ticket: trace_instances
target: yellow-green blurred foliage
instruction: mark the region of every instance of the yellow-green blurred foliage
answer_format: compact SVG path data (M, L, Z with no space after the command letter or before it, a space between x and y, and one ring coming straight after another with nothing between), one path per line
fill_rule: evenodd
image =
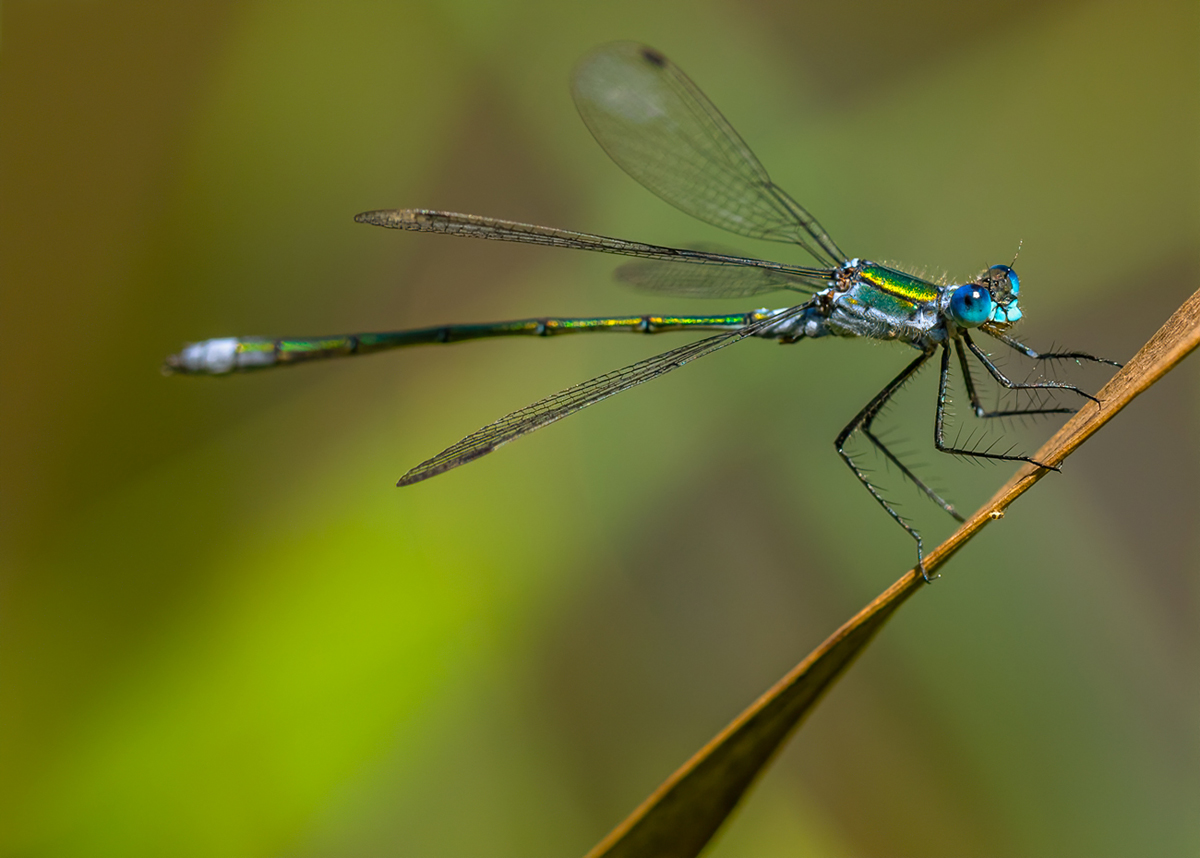
M417 205L477 212L668 243L709 239L799 262L795 251L725 238L649 195L607 160L577 118L565 86L575 60L615 37L648 41L675 59L722 108L781 184L818 215L848 252L966 278L1020 250L1026 340L1127 357L1200 281L1200 6L1192 2L607 2L12 2L0 21L0 323L3 327L0 746L0 852L22 856L556 856L582 853L710 735L912 560L912 546L847 473L830 443L845 421L909 359L901 347L862 343L743 344L428 483L396 490L399 474L476 427L554 390L681 342L666 336L487 341L217 380L160 377L159 360L187 341L225 334L320 334L551 314L696 311L717 307L631 293L609 281L610 260L547 250L393 233L352 223L361 210ZM1200 647L1197 367L1193 361L1152 391L957 558L942 581L908 606L801 732L718 842L713 855L1180 855L1200 853ZM888 434L969 510L1009 473L938 457L930 450L933 374L908 388ZM952 524L893 475L882 478L934 542ZM1004 430L1027 451L1053 428L1046 422ZM1105 377L1065 368L1094 389Z

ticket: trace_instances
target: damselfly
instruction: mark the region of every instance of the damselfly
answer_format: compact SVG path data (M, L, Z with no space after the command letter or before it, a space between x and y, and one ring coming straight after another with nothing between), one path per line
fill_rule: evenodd
M1025 409L987 410L983 405L971 375L968 357L973 357L999 385L1010 390L1057 390L1095 399L1075 386L1058 381L1016 382L1007 377L971 337L975 329L1034 360L1073 359L1120 365L1080 352L1038 353L1007 334L1021 315L1018 277L1008 265L994 265L970 283L943 286L865 259L847 258L816 219L778 186L722 114L677 66L650 47L622 41L600 48L582 60L573 77L572 95L584 122L610 158L647 189L692 216L742 236L800 245L818 264L808 267L698 249L673 248L474 215L419 209L373 211L356 215L356 221L390 228L579 249L640 258L617 269L617 278L649 291L678 296L741 298L778 291L799 292L806 300L789 307L719 316L633 316L602 318L538 318L495 323L447 325L416 330L307 338L222 338L191 344L165 362L167 372L217 375L324 358L365 354L403 346L515 335L547 336L589 331L621 331L653 334L671 331L717 331L713 335L558 392L486 426L407 472L398 485L413 484L478 458L515 439L613 395L663 375L691 361L753 336L787 343L830 336L894 340L915 348L918 355L847 424L835 441L838 453L882 508L916 541L918 562L923 571L922 536L882 495L846 447L858 432L936 504L961 522L963 516L894 455L871 429L886 402L928 361L940 351L940 374L933 438L938 451L985 459L1032 462L1027 456L953 446L944 437L952 351L976 417L1068 413L1074 409L1038 403Z

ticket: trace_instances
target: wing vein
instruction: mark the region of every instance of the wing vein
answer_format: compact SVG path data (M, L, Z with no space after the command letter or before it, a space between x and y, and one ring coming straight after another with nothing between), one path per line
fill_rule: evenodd
M802 304L760 320L735 331L723 332L676 348L617 370L609 372L563 390L513 412L469 435L430 459L414 467L399 480L398 485L411 485L481 457L518 438L616 394L656 378L693 361L797 316L809 305Z

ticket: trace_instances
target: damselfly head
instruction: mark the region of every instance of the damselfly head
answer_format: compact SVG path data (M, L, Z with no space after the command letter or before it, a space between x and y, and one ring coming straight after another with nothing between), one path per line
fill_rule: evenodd
M976 285L986 288L992 300L992 309L986 321L992 324L1005 325L1014 323L1020 319L1022 314L1018 302L1020 283L1015 271L1009 266L1000 264L992 266L976 281Z

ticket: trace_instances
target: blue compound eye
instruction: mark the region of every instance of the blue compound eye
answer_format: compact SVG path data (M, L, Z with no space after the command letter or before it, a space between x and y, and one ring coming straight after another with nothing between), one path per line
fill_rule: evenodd
M958 288L951 297L949 307L949 312L955 323L962 327L976 327L987 321L991 314L993 305L991 295L987 289L977 284L968 284Z

